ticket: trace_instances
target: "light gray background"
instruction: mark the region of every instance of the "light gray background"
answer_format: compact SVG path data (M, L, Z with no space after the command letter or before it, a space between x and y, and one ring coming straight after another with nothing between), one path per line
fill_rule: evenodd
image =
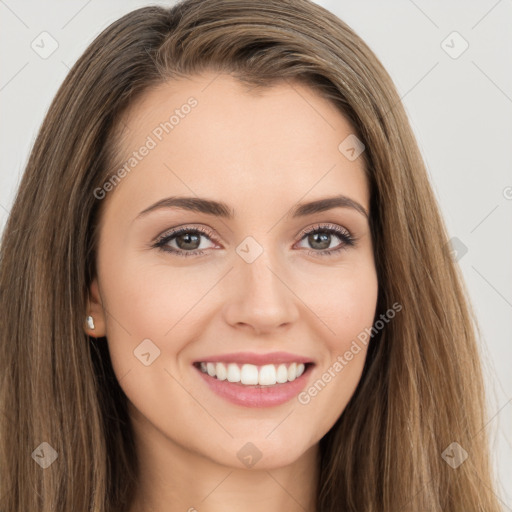
M410 118L451 236L459 239L468 250L459 260L483 333L482 346L491 415L486 426L491 436L494 464L499 480L498 487L504 510L512 510L512 333L512 44L512 0L496 0L436 2L399 0L385 2L348 0L318 0L319 4L329 9L354 28L378 56L394 80ZM0 230L4 227L30 149L50 102L71 66L99 32L120 16L135 8L152 4L170 5L165 1L123 0L66 0L31 1L0 0L0 107L1 111ZM56 51L45 60L31 48L32 42L38 43L44 30L59 43ZM469 47L457 57L466 40Z

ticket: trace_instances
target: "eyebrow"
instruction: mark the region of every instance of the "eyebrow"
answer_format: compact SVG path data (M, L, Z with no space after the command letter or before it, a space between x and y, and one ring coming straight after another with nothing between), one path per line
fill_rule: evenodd
M179 197L175 196L162 199L158 201L141 212L137 215L137 219L159 209L175 208L202 213L223 218L230 220L234 218L234 210L231 210L226 203L208 199L196 197ZM358 202L344 195L339 195L320 199L306 203L298 203L292 210L292 218L302 217L336 208L350 208L355 210L368 219L369 215L365 208Z

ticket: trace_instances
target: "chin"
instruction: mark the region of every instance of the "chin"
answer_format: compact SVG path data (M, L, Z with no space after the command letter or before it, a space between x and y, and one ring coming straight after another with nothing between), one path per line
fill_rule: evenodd
M311 447L306 445L301 448L297 441L289 438L287 442L278 436L272 440L248 436L246 439L242 440L240 438L232 440L230 444L234 448L231 450L226 445L223 452L216 454L212 453L207 457L215 463L239 469L244 469L253 471L258 470L273 470L288 466L294 463L306 454Z

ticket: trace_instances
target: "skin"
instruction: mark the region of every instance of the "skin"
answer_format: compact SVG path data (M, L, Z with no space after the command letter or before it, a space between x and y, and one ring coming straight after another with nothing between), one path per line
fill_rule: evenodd
M96 328L87 334L107 337L114 371L128 399L141 471L140 484L130 512L143 511L310 511L315 510L318 444L340 416L359 383L366 355L365 347L305 406L295 398L279 406L256 409L235 405L212 393L191 363L206 356L243 351L262 353L285 351L310 357L316 362L305 389L317 380L374 320L378 286L368 219L354 208L337 208L295 219L289 213L297 204L343 193L369 210L369 191L362 157L350 162L337 147L354 130L343 115L330 103L302 84L282 82L256 94L228 75L206 74L167 83L145 93L123 118L122 152L127 160L161 122L193 96L199 102L104 199L97 257L97 276L91 284L88 314L94 317ZM183 257L151 247L157 236L181 225L208 228L216 239L200 236L202 255ZM235 215L233 220L175 208L163 208L138 218L139 212L168 196L196 196L226 202ZM357 238L356 245L322 258L323 245L301 234L303 229L324 223L344 228ZM248 264L235 250L248 235L254 238L264 251L254 262ZM147 367L133 355L143 339L151 339L161 354ZM261 452L261 459L250 469L236 455L248 441ZM345 242L333 234L328 248L341 248ZM170 247L193 251L186 245L175 238Z

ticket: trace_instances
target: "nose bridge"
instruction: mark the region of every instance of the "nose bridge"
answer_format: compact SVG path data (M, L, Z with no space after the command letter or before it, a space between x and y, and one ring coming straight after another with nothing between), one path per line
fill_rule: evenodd
M270 329L295 321L298 313L294 295L286 285L286 272L280 263L275 251L266 247L271 237L267 237L265 247L249 237L238 246L232 279L233 293L229 294L227 306L227 321L232 324L250 324L255 330L262 331Z
M273 258L270 251L266 249L253 262L249 263L245 261L239 262L240 271L239 269L240 278L247 288L247 292L255 299L259 300L266 297L275 299L279 295L283 294L283 287L282 278L280 279L278 267L275 263L275 258Z

